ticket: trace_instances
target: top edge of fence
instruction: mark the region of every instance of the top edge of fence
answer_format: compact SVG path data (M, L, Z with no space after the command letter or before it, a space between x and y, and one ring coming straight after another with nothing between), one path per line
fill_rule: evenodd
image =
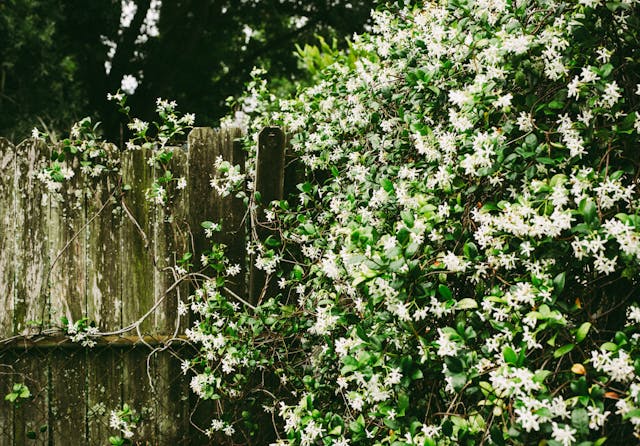
M246 128L235 126L212 127L208 126L201 126L197 127L193 127L188 134L185 143L189 141L191 138L202 134L211 132L212 135L217 136L225 134L229 134L236 138L242 138L246 136L247 132ZM9 147L18 148L29 144L40 143L49 146L55 145L54 143L48 142L38 138L28 137L23 139L18 142L12 140L4 136L0 136L0 147ZM118 147L118 143L113 141L105 140L101 143Z

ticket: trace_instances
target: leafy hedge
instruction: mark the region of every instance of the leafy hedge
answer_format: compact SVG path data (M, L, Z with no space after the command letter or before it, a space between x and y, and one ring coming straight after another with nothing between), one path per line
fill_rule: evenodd
M317 83L288 100L277 100L257 75L242 102L250 106L252 133L269 124L283 125L292 136L291 147L305 171L298 194L274 205L268 215L276 235L255 248L258 265L275 275L281 291L254 308L240 305L222 291L224 279L211 279L192 298L191 306L202 318L188 334L202 345L202 356L188 365L198 370L191 387L203 398L219 399L219 414L208 432L220 431L238 441L265 434L259 415L272 420L279 444L324 445L546 444L555 446L633 443L640 434L640 296L638 268L640 261L639 169L640 17L636 0L604 1L441 0L399 10L376 12L372 34L355 36L350 55L339 55L319 76ZM217 249L205 260L224 278L226 265ZM246 142L253 152L254 135Z

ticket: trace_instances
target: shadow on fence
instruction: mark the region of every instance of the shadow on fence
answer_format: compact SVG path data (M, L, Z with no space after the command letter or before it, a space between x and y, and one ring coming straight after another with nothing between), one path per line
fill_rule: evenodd
M181 373L181 359L193 356L197 349L185 341L184 332L190 322L178 316L177 301L187 299L189 284L176 285L171 269L183 252L193 251L195 262L210 241L203 236L199 223L206 220L220 222L225 231L213 238L227 245L231 262L242 265L244 279L232 286L233 292L254 303L268 286L268 278L247 264L246 241L249 228L242 201L232 196L218 198L209 185L217 156L243 167L245 158L238 129L213 130L209 128L197 128L191 131L186 148L175 148L170 170L176 176L188 179L185 190L171 190L171 209L150 202L144 192L151 187L154 175L143 151L120 151L114 146L107 147L120 164L122 185L110 176L89 181L76 177L65 183L64 202L49 201L46 188L35 176L50 155L51 148L31 139L16 146L0 138L0 377L0 398L9 393L14 383L26 383L32 395L18 406L0 400L0 446L31 444L54 445L87 445L108 444L108 437L118 433L109 427L109 412L128 402L144 416L135 438L148 445L207 444L208 440L190 420L208 418L189 389L189 377ZM268 128L260 136L256 184L265 202L282 197L284 170L284 138L280 129ZM45 327L59 326L61 317L74 321L84 318L94 321L103 335L94 348L86 348Z

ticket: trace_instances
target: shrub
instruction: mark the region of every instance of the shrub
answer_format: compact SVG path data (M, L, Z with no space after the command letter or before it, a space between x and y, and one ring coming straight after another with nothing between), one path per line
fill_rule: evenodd
M240 305L223 293L223 279L212 279L192 297L192 306L202 318L188 335L202 344L202 357L190 365L199 370L191 386L202 398L242 399L244 414L223 403L211 432L234 425L248 436L259 429L247 406L272 413L279 444L369 445L500 444L598 445L621 444L640 436L640 311L638 277L640 238L638 151L640 74L639 19L637 1L560 1L452 0L376 13L372 34L354 37L355 61L340 57L322 72L316 85L301 90L293 99L277 101L257 76L242 103L251 104L253 133L267 123L283 125L292 136L291 147L305 171L298 194L273 205L268 218L277 235L255 248L260 266L276 275L281 291L253 307ZM225 276L224 262L215 256L215 270Z

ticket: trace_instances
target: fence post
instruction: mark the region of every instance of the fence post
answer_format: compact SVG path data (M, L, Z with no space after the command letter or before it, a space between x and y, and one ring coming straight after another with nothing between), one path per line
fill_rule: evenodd
M272 201L283 199L285 158L285 135L279 127L265 127L259 135L256 169L255 191L260 195L255 215L255 221L252 221L252 236L263 242L270 235L275 234L266 218L265 213ZM254 253L251 257L249 284L249 293L251 301L255 304L260 302L267 292L273 290L273 283L270 276L255 266L256 254Z

